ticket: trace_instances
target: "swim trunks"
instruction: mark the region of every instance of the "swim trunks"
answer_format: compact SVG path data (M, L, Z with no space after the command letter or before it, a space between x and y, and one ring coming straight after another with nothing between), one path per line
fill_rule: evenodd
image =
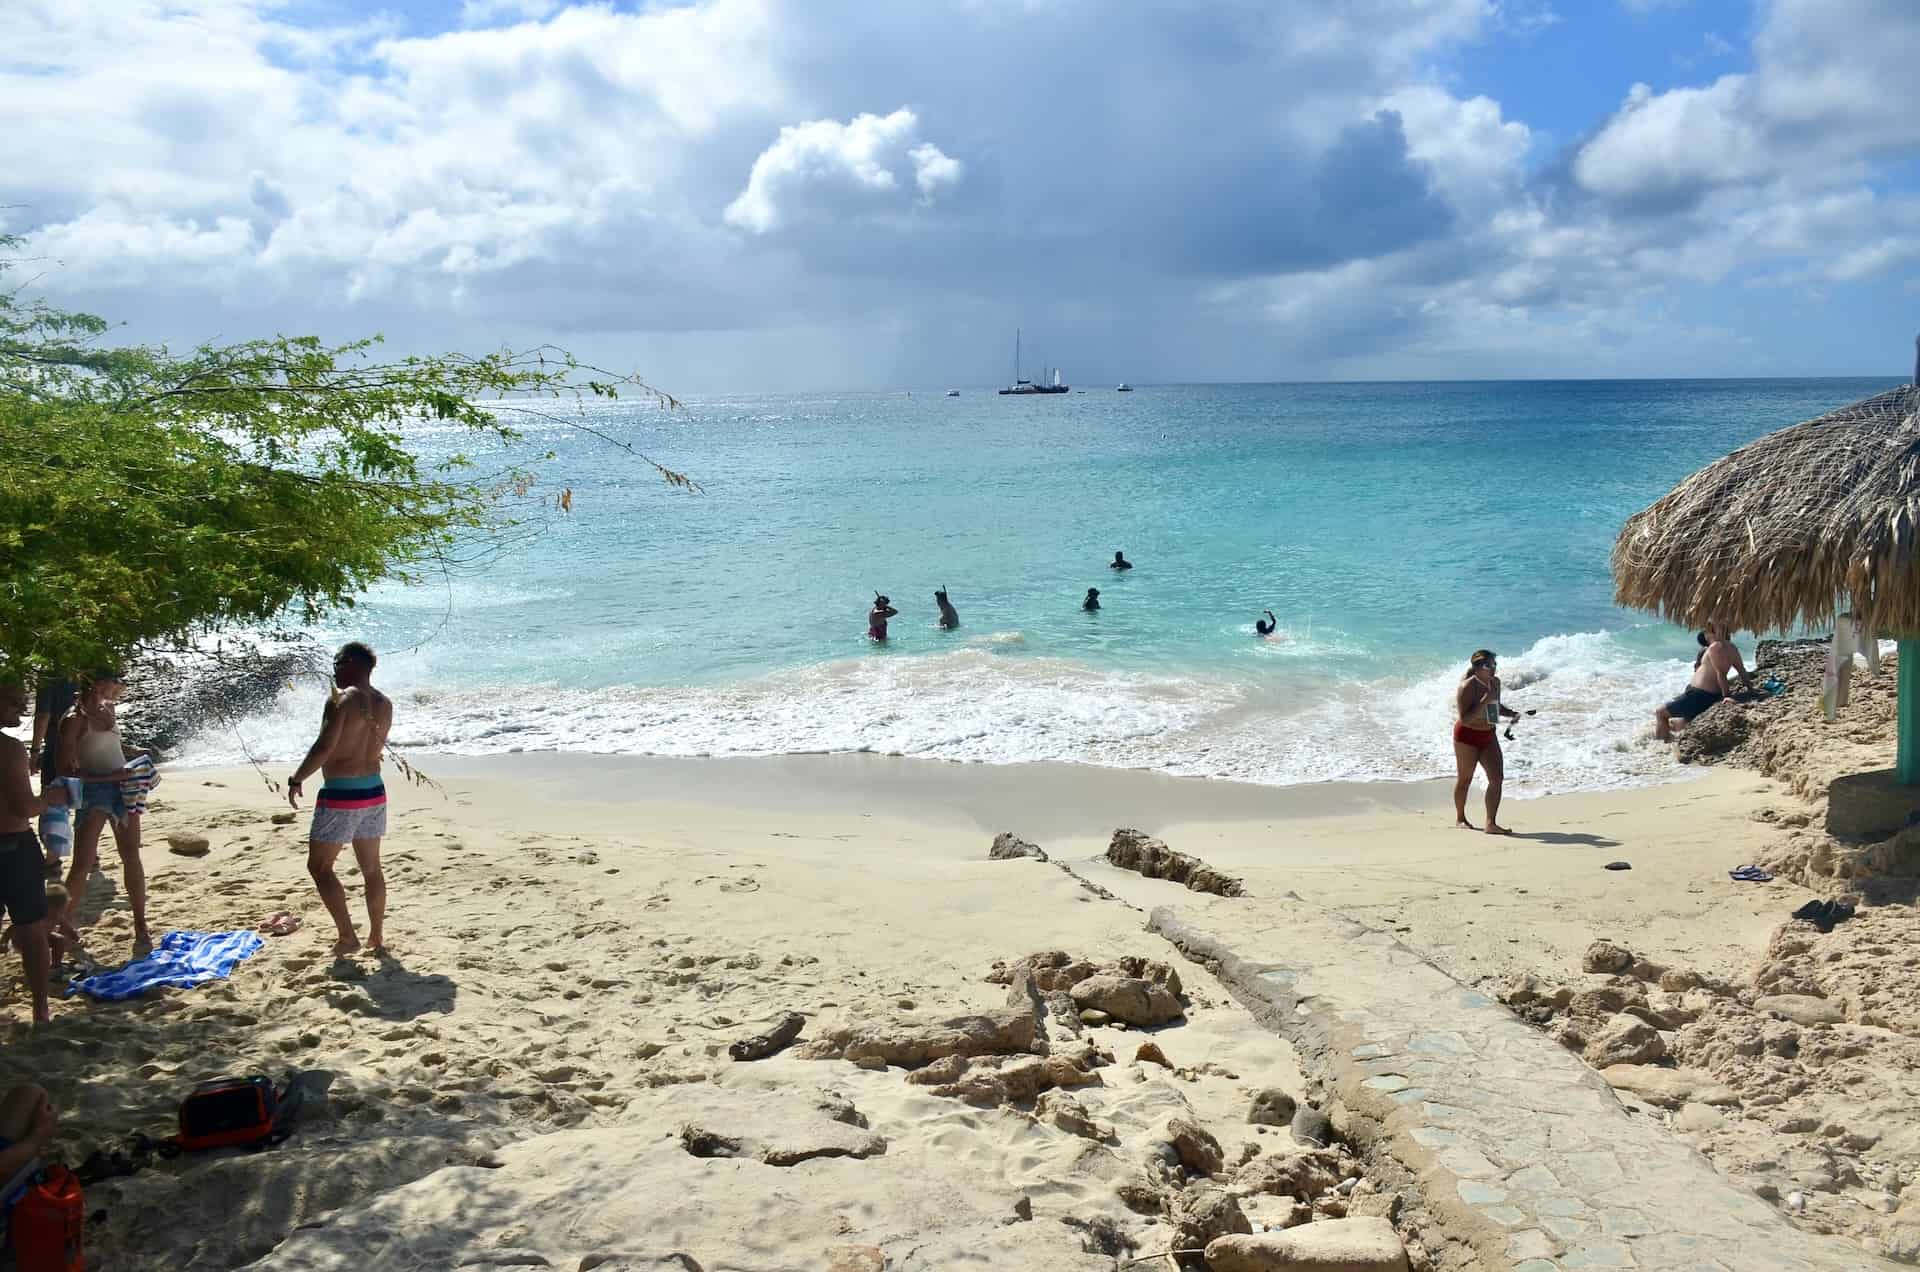
M1484 749L1495 744L1497 732L1493 729L1475 729L1456 722L1453 733L1453 738L1456 743L1463 743L1477 748Z
M875 624L870 626L869 631L869 638L876 641L884 641L888 639L886 624Z
M340 844L385 836L387 820L387 799L383 781L379 774L327 779L316 799L309 839L313 843Z
M15 924L31 924L45 917L47 910L42 850L38 839L30 830L0 834L0 901Z
M1720 693L1690 685L1682 694L1667 704L1668 714L1672 717L1690 722L1721 700Z

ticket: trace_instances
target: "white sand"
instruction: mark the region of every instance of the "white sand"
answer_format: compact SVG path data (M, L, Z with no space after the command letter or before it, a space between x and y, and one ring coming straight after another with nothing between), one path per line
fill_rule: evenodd
M522 755L488 760L422 759L447 792L396 788L388 850L390 959L332 963L330 927L304 874L303 826L270 826L277 802L251 771L173 772L149 821L147 854L156 929L246 927L285 907L306 921L219 984L119 1006L67 1001L48 1032L9 1031L0 1070L47 1084L63 1114L59 1147L72 1159L133 1129L166 1133L178 1098L195 1080L236 1071L324 1070L334 1076L325 1108L281 1149L173 1162L88 1191L107 1221L88 1230L97 1268L218 1268L266 1255L296 1227L378 1194L380 1200L298 1233L259 1266L277 1268L444 1268L481 1255L531 1251L568 1270L594 1252L626 1252L628 1267L686 1267L659 1260L683 1251L705 1267L821 1269L835 1246L881 1246L897 1268L952 1268L977 1251L982 1266L1075 1268L1083 1240L1062 1218L1110 1218L1152 1251L1167 1229L1127 1210L1114 1194L1172 1114L1192 1112L1238 1158L1252 1089L1303 1087L1290 1047L1257 1027L1202 970L1182 963L1192 1010L1156 1039L1186 1076L1130 1062L1139 1034L1095 1030L1121 1061L1077 1097L1117 1134L1103 1145L1048 1127L1013 1109L980 1110L841 1061L730 1062L724 1046L795 1009L819 1024L868 1015L933 1017L1003 1005L1005 989L982 981L992 962L1055 947L1084 956L1173 957L1124 901L1101 901L1051 864L986 860L993 831L1015 830L1139 906L1194 896L1093 862L1116 825L1136 825L1245 878L1253 895L1293 891L1389 927L1467 980L1518 966L1568 969L1594 935L1611 935L1647 955L1716 971L1743 968L1802 893L1726 881L1756 836L1751 809L1780 799L1764 779L1729 772L1666 788L1510 804L1510 825L1559 838L1501 840L1453 831L1446 789L1436 784L1272 790L1061 766L987 768L855 757L675 762ZM850 1101L886 1144L884 1156L814 1160L790 1167L688 1156L676 1135L691 1120L808 1124L824 1094ZM124 958L130 931L116 879L98 882L83 915L96 954ZM174 829L208 833L214 851L198 861L168 855L163 837ZM26 1018L15 968L8 1012ZM1035 1219L1007 1224L1024 1195Z

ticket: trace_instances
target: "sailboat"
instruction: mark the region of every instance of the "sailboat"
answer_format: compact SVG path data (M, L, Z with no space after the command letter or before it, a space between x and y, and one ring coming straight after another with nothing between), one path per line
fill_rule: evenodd
M1051 383L1045 380L1046 369L1043 368L1041 383L1030 381L1020 377L1021 343L1021 334L1018 328L1016 334L1015 376L1013 384L997 391L1001 395L1023 395L1064 394L1070 392L1070 387L1064 383L1058 368L1052 369Z

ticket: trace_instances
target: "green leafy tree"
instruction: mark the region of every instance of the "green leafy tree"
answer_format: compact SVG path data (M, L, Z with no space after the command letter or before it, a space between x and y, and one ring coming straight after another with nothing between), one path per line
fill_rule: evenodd
M0 666L29 676L117 665L139 650L284 615L308 622L344 606L378 579L410 579L489 551L533 528L535 460L484 471L465 452L429 462L408 445L407 428L425 420L452 427L496 455L517 448L516 417L565 415L568 424L628 450L675 486L697 490L691 481L594 428L579 409L591 400L635 391L666 407L678 404L631 377L610 375L554 348L382 360L377 338L332 347L306 337L257 339L175 355L162 347L109 347L109 323L0 287Z

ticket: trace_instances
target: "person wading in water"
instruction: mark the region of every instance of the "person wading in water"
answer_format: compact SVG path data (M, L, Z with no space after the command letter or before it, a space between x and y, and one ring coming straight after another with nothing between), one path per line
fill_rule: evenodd
M1458 771L1453 795L1457 828L1474 829L1466 814L1466 801L1476 765L1484 770L1487 778L1485 832L1492 834L1512 833L1497 823L1497 812L1501 800L1504 772L1504 759L1496 729L1502 716L1517 720L1521 715L1500 702L1501 682L1497 674L1497 655L1485 648L1472 653L1469 670L1456 691L1456 719L1452 733Z

